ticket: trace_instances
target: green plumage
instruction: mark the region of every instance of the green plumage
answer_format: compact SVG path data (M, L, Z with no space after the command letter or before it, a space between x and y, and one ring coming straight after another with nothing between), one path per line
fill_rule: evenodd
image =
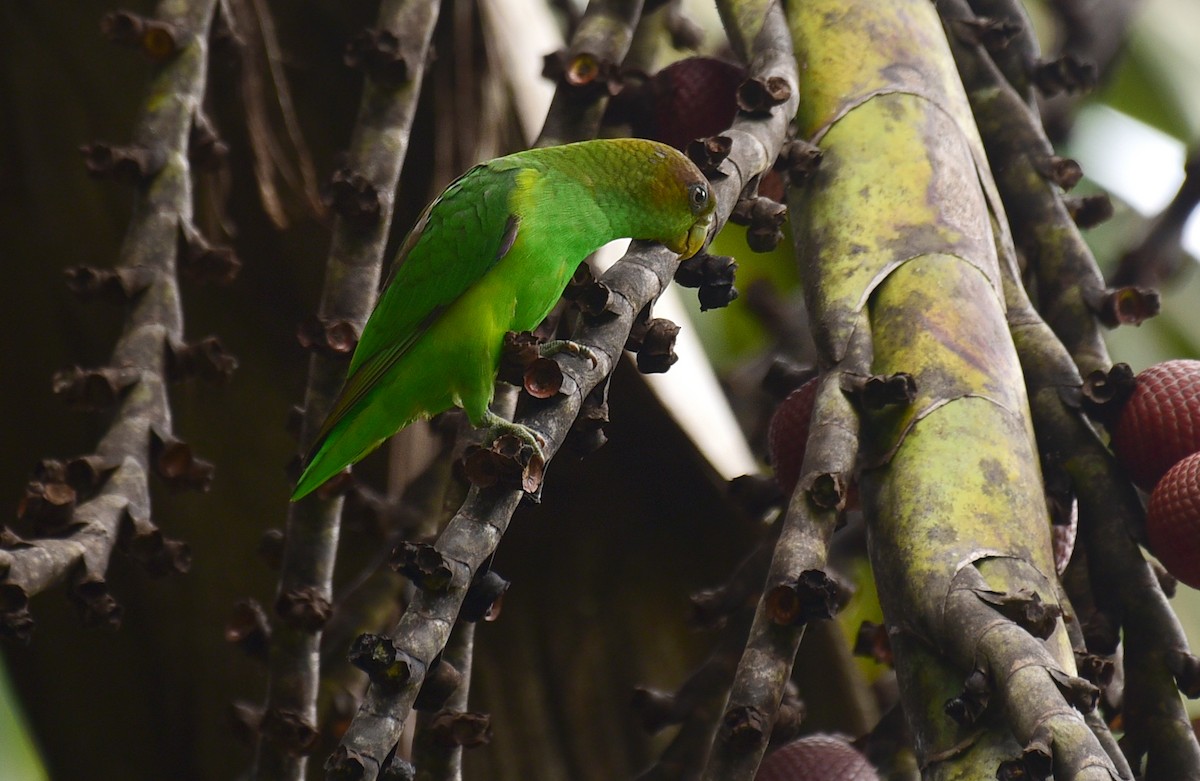
M699 250L706 236L714 205L705 179L690 161L676 150L655 142L616 138L527 151L479 164L451 184L425 211L400 248L391 273L352 358L346 382L314 444L291 499L303 497L413 421L461 405L474 425L481 425L490 403L505 332L534 329L554 306L579 263L606 242L623 237L657 240L687 257Z

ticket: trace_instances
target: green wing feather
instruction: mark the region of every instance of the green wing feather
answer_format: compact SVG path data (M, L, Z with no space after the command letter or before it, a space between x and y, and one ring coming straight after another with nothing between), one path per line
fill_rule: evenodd
M454 181L423 213L401 246L380 297L367 323L351 362L346 382L321 428L306 459L306 466L311 466L331 432L354 409L453 302L509 252L521 225L511 206L518 173L526 167L516 160L502 159L476 166ZM306 470L297 487L297 493L315 487Z

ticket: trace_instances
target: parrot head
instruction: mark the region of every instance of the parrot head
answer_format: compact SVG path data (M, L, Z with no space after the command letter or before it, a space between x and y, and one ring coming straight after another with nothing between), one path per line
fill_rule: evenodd
M663 241L665 246L685 259L692 257L703 247L712 225L716 203L707 180L685 157L686 165L681 174L682 193L687 202L687 212L689 220L685 231Z
M692 161L680 151L660 142L641 139L609 139L560 147L565 150L584 149L595 154L595 166L601 170L588 178L603 190L605 182L611 182L611 194L605 198L604 208L611 213L621 214L627 222L621 229L628 237L658 241L683 258L691 257L703 247L713 223L716 202L709 182ZM588 172L580 164L572 170Z

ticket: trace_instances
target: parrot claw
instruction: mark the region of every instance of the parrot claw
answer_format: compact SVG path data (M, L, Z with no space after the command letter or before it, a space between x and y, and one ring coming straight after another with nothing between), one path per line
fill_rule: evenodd
M486 486L499 482L518 485L529 494L536 495L540 488L545 465L544 447L547 441L534 430L521 424L509 421L489 411L482 422L482 427L487 433L488 443L482 447L469 448L464 458L468 477L475 485Z
M534 430L524 425L507 420L490 412L485 421L485 426L488 431L488 437L493 440L498 439L505 435L511 435L533 448L535 454L539 457L543 456L543 449L546 443L544 438Z
M596 352L589 347L578 342L567 340L552 340L539 346L540 357L549 357L558 353L565 352L587 359L594 369L599 364L599 358Z

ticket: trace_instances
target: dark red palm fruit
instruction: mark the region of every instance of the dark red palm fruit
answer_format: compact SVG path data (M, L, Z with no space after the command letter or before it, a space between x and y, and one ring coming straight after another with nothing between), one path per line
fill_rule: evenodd
M789 394L778 406L772 417L768 431L768 451L777 482L786 495L791 495L798 480L805 453L814 403L818 385L817 378L813 378Z
M1200 453L1195 453L1181 460L1166 473L1151 492L1145 521L1148 547L1172 575L1193 588L1200 588Z
M736 89L745 78L745 71L741 66L711 57L690 57L669 65L642 83L629 86L611 100L605 122L628 122L633 136L662 141L682 150L694 139L720 134L729 128L737 111Z
M788 743L767 755L761 764L755 777L755 781L879 781L879 775L864 755L839 736L825 734L814 734Z
M1122 408L1116 424L1112 431L1112 446L1117 459L1133 482L1146 491L1150 491L1169 469L1182 459L1200 450L1200 360L1171 360L1150 367L1137 375L1133 392Z
M737 111L736 98L737 86L747 77L743 67L718 59L705 57L692 57L672 64L658 72L653 80L654 102L654 113L658 139L681 150L692 140L722 133L730 127Z

